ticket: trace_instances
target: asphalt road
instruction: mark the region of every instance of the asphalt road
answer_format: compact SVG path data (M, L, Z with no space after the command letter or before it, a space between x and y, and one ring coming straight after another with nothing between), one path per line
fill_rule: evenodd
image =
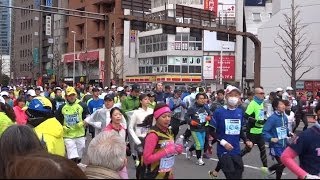
M216 143L213 147L213 154L210 159L204 159L205 165L201 166L196 165L196 157L194 157L189 160L185 158L185 153L182 154L176 157L174 173L175 179L209 179L208 171L215 168L218 160L216 154ZM260 154L259 150L256 145L252 150L252 151L243 157L243 161L245 165L245 167L243 175L243 179L264 179L261 173L260 168L262 165L260 158ZM135 169L133 159L130 157L128 157L128 165L127 167L130 179L135 179ZM297 179L297 177L287 169L285 169L283 174L282 179ZM269 154L269 149L267 146L268 160L269 167L277 162L272 160ZM221 170L217 179L226 179L222 171ZM184 124L181 128L179 133L183 133L186 127ZM271 175L268 179L275 179L275 175ZM87 161L85 156L82 163L86 164ZM298 131L302 129L302 124L300 124ZM309 126L310 127L314 124L310 123ZM242 147L244 145L241 143Z

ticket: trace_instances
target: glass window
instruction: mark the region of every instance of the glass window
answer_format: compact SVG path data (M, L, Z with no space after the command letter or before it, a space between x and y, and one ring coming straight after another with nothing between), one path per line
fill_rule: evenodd
M184 65L186 66L182 66L182 70L181 73L188 73L188 66Z
M174 70L174 66L173 65L169 65L168 68L168 72L172 72L173 74Z
M190 35L186 34L182 34L182 41L188 41L188 36Z
M202 43L196 43L195 46L195 50L202 50Z
M196 41L196 37L190 36L189 39L190 37L189 41Z
M146 50L147 54L148 52L152 52L152 44L147 45L149 44L147 44L146 46Z
M261 14L259 13L252 13L253 21L261 21Z
M179 66L175 66L174 69L175 74L176 73L180 73L181 71L181 67Z
M153 52L158 51L159 51L160 47L159 49L159 44L153 44Z
M140 54L141 53L145 53L146 51L146 46L140 46L139 49Z
M166 34L162 34L161 36L161 40L162 42L166 42L167 40L167 35Z
M195 66L195 73L201 73L201 66Z
M175 37L175 41L181 41L181 34L176 34Z
M139 39L139 43L140 45L144 45L145 43L145 37L140 37Z
M152 66L148 66L147 68L146 66L146 73L150 73L151 75L152 71Z
M193 66L189 66L189 73L195 73L195 67Z

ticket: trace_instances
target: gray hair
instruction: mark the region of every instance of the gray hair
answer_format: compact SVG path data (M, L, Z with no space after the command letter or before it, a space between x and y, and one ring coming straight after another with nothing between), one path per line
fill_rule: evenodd
M126 144L122 137L114 133L106 132L101 132L94 138L93 138L88 147L87 153L89 161L89 164L102 167L116 171L119 171L125 165L126 161Z

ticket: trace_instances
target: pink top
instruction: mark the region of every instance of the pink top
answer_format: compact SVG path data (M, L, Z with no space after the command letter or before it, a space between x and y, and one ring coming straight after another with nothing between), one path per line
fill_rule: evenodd
M304 179L304 178L307 174L306 170L305 172L294 160L296 156L297 158L297 154L291 147L287 147L283 153L282 152L281 158L281 162L291 171L296 175L298 176L298 178Z
M13 109L15 113L16 119L16 123L20 125L25 125L27 122L27 118L28 118L24 110L18 106L14 106Z
M143 152L144 162L146 165L151 164L159 160L163 157L162 154L158 153L154 153L154 151L158 142L158 137L155 133L151 133L147 135L145 139L145 143ZM163 131L167 131L167 129Z

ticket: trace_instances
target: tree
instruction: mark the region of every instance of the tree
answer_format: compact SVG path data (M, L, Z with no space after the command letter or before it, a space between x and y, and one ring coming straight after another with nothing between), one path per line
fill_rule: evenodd
M117 41L118 33L115 32L115 23L113 26L113 35L112 40L111 57L112 55L111 64L111 70L112 76L116 83L117 84L119 85L120 83L120 75L122 76L124 72L124 62L122 54L118 52L116 46L118 42ZM121 79L123 79L122 77Z
M279 46L283 53L277 52L277 53L283 63L281 64L286 74L290 77L291 81L291 86L294 90L294 96L296 93L296 83L307 73L315 68L311 66L304 66L305 62L311 55L313 51L309 49L311 45L311 41L307 39L307 33L304 31L307 26L306 24L301 24L300 13L299 6L295 4L294 0L292 0L291 9L291 16L287 14L283 14L285 21L285 25L278 25L283 33L278 32L276 41L274 41L277 46ZM298 75L298 70L300 70Z

